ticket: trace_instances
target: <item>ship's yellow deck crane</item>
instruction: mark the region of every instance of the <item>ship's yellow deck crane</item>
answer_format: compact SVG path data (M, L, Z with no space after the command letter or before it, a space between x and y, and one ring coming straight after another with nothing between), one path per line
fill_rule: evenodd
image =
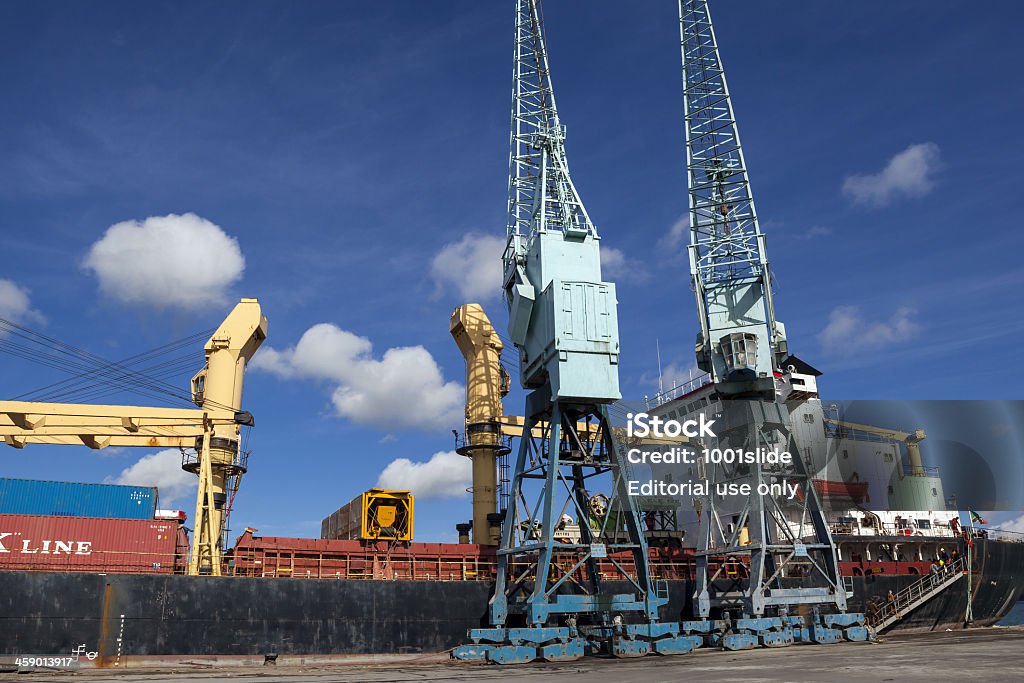
M75 404L17 401L0 401L0 439L9 446L22 448L31 443L87 446L94 449L110 447L163 447L196 448L196 458L186 461L183 467L198 474L199 481L189 573L220 575L228 481L238 482L238 478L245 470L239 449L241 427L254 424L252 415L240 409L245 366L267 336L267 321L256 299L242 299L205 344L205 366L193 379L193 399L199 409L183 409L140 406Z
M884 439L905 444L907 448L907 453L909 468L909 475L914 476L923 476L926 472L924 467L919 444L926 438L924 430L919 428L913 432L907 432L875 426L849 422L830 418L826 418L826 423L834 425L842 431L861 432L878 436Z
M465 304L454 310L450 320L450 331L466 361L467 391L465 414L465 444L456 451L472 459L473 541L485 545L498 545L500 541L501 514L497 511L497 459L509 452L502 442L503 397L509 392L510 378L499 363L503 344L485 313L479 304Z

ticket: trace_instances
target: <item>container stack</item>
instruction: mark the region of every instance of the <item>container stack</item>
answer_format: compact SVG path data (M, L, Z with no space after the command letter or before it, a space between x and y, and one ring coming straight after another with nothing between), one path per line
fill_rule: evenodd
M180 519L157 519L158 491L152 487L9 479L0 479L0 570L79 571L121 573L171 573L181 570L188 550L187 535Z
M153 519L157 510L158 492L155 487L150 487L0 478L0 514L9 514L129 519Z

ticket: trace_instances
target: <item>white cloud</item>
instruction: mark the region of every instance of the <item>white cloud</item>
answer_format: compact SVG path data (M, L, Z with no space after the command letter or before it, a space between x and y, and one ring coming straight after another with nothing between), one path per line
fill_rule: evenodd
M135 463L122 471L117 477L107 477L105 483L158 487L160 503L162 507L193 502L198 484L197 476L181 469L181 452L176 449L167 449L144 456Z
M827 237L833 235L833 230L831 227L816 225L806 230L800 237L803 239L814 239L820 237Z
M888 320L867 321L856 306L838 306L831 312L828 323L818 335L819 340L824 350L839 353L852 353L877 350L887 346L907 341L917 336L922 329L915 319L916 311L907 307L899 307Z
M608 247L601 247L600 252L600 259L603 277L613 278L622 276L628 272L627 261L623 252L619 249Z
M462 301L476 303L495 299L501 294L502 274L501 258L506 242L505 238L494 235L475 233L465 234L458 242L446 244L434 257L431 264L431 276L436 286L435 295L439 296L444 291L451 291L458 295Z
M11 280L0 278L0 317L16 323L43 322L43 316L31 307L29 290L21 287Z
M602 270L602 277L609 280L618 281L646 282L649 278L649 272L642 264L626 256L622 250L613 247L601 246L600 251L600 258Z
M379 476L377 487L412 491L413 495L421 499L436 498L449 498L465 496L467 488L471 486L472 466L470 459L451 451L435 453L428 462L414 462L405 458L396 459L386 466Z
M384 430L409 428L424 429L449 429L462 423L464 416L464 386L456 382L445 381L441 370L430 353L421 346L389 348L379 359L375 358L371 341L325 322L307 329L295 346L279 351L265 346L254 358L250 366L287 378L308 378L328 381L333 387L331 397L337 415Z
M995 525L999 530L1024 534L1024 515Z
M662 367L660 380L660 384L666 392L691 380L697 378L705 373L697 368L695 362L685 363L678 363L672 362ZM641 375L639 383L655 387L659 386L659 377L657 371Z
M683 364L672 363L663 367L662 374L662 378L663 384L666 390L676 387L699 377L705 373L697 368L696 363Z
M351 372L349 366L366 356L372 351L372 343L367 339L327 323L320 323L309 328L294 347L280 351L264 345L251 362L253 368L266 370L281 377L300 377L335 380L342 383Z
M890 159L884 169L874 174L857 174L848 176L844 181L842 191L855 202L876 206L885 206L898 196L919 197L926 195L933 187L933 175L940 165L940 149L935 143L927 142L910 146Z
M186 309L197 309L225 303L227 296L227 288L241 277L245 262L237 241L213 223L192 213L187 213L120 222L109 227L101 239L92 245L83 262L83 268L95 274L104 293L125 303Z
M698 369L694 361L688 362L674 362L662 367L662 376L659 384L665 388L667 394L673 389L699 377L708 374ZM638 381L640 384L651 387L657 387L659 383L656 368L654 371L643 373Z
M690 229L690 217L688 212L679 217L662 237L658 241L657 246L660 254L664 255L673 260L684 258L688 247L688 237Z

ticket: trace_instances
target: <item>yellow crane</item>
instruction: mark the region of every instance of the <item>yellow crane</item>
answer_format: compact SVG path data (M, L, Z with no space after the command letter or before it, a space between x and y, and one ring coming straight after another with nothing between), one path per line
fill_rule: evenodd
M479 544L498 545L500 541L500 519L497 515L497 458L508 452L502 442L503 398L509 391L510 379L500 364L500 354L504 346L480 304L465 304L455 310L450 319L450 331L466 361L467 390L465 416L465 445L458 449L458 453L470 457L472 462L473 540Z
M857 431L874 435L896 442L904 443L907 448L908 463L910 476L922 476L926 474L924 467L919 444L926 438L924 429L918 429L912 432L907 432L835 419L825 418L826 423L834 425L841 430Z
M252 415L241 410L245 366L267 336L267 321L256 299L242 299L205 344L205 367L192 379L192 397L198 409L184 409L138 406L74 404L16 401L0 401L0 439L9 446L23 449L28 443L76 445L97 449L109 447L165 447L196 448L196 457L183 465L184 469L197 473L199 480L192 547L188 568L190 574L220 575L228 481L236 484L244 471L239 450L241 426L254 424Z

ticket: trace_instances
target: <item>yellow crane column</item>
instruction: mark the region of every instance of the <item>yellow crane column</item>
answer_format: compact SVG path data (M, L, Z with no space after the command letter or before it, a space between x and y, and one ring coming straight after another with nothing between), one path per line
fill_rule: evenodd
M907 447L908 461L911 475L921 476L925 473L924 467L919 444L925 437L925 433L923 429L918 429L907 437L904 441Z
M845 429L849 429L877 435L886 438L906 444L907 450L908 464L911 476L922 476L926 474L919 444L927 437L923 429L918 429L913 432L907 432L870 425L848 422L843 420L829 419L827 421Z
M500 356L503 346L490 321L479 304L465 304L454 310L450 320L450 331L466 361L467 393L465 419L466 444L457 451L472 459L473 541L480 544L495 545L500 544L500 526L494 523L497 509L497 458L504 447L501 440L502 397L508 393L509 379L500 364Z
M227 501L227 483L230 477L241 475L246 470L240 458L240 429L242 424L252 424L251 414L241 412L243 380L246 364L266 338L267 322L256 299L242 299L205 345L206 365L193 379L193 399L198 406L236 411L235 424L204 425L204 435L195 441L199 461L182 466L187 470L198 474L199 481L193 542L188 574L220 575L225 527L225 508Z

